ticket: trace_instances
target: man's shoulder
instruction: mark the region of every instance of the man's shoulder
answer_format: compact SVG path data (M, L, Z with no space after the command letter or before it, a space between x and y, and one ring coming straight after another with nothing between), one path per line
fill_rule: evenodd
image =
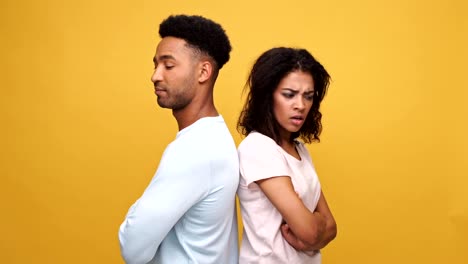
M179 158L186 157L193 159L207 159L221 157L225 155L234 154L236 153L236 148L234 140L228 129L220 129L215 128L202 131L200 129L189 131L181 136L176 138L173 142L170 143L166 149L167 155L174 155Z

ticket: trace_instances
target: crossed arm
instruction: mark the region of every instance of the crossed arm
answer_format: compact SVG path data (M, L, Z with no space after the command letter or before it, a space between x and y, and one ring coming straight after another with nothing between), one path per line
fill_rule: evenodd
M203 196L206 188L206 182L202 180L193 181L189 179L192 174L201 175L198 167L190 166L168 166L166 162L161 161L159 169L149 185L141 197L130 209L124 221L121 225L119 231L119 236L121 251L123 257L127 263L132 264L148 263L153 258L157 251L159 246L173 227L191 206Z
M281 227L282 234L286 241L297 250L304 251L318 250L324 247L336 237L337 229L335 221L322 191L318 203L314 213L309 210L295 192L290 177L286 176L281 176L260 180L256 182L271 202L281 214L285 222Z

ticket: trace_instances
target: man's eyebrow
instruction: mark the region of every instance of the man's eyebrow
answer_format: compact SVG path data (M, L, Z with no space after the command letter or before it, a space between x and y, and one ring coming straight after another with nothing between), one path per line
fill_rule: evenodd
M175 58L171 55L162 55L157 59L161 61L162 60L166 60L171 59L175 60ZM157 61L156 57L153 57L153 62L156 63L157 63Z

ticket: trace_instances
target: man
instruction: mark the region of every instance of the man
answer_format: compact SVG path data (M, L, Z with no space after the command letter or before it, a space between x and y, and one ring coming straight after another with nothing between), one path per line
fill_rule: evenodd
M158 170L143 194L130 209L120 228L119 237L122 255L128 264L164 263L192 263L233 264L238 262L237 234L237 222L235 210L235 195L239 178L238 158L234 141L222 117L218 114L213 101L213 89L219 71L228 60L231 48L229 40L221 26L211 20L198 16L175 15L169 17L161 23L159 33L162 39L158 45L154 59L155 69L151 79L154 85L159 106L171 109L180 129L174 141L168 145L161 159Z

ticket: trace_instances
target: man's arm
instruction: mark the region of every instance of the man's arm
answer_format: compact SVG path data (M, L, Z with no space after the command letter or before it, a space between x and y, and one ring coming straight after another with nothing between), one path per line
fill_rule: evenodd
M193 179L192 175L200 175L200 169L190 165L178 163L176 167L169 162L161 160L160 166L156 174L139 200L130 208L125 220L120 227L119 234L120 245L123 258L129 264L146 264L153 258L160 244L169 232L177 222L193 204L200 200L206 189L206 182L200 179Z

